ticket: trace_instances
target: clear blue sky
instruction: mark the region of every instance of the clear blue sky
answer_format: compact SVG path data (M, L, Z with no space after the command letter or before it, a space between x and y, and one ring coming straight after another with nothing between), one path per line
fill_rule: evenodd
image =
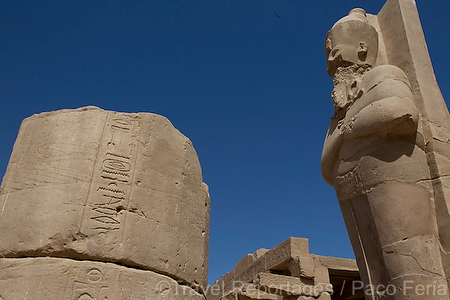
M256 0L222 1L205 0L155 1L0 1L1 42L0 47L0 175L3 176L21 120L35 113L60 109L94 105L104 109L127 112L152 112L166 116L179 130L192 140L201 161L204 181L209 185L212 200L211 219L209 278L211 282L232 269L239 258L260 248L270 248L291 236L309 238L311 253L323 255L353 258L353 254L333 188L324 183L320 173L320 158L323 140L333 111L330 96L332 81L326 73L323 39L331 25L355 7L365 8L368 13L376 14L384 4L383 0L353 0L276 1ZM450 0L416 0L438 81L445 99L450 100L449 52L450 48Z

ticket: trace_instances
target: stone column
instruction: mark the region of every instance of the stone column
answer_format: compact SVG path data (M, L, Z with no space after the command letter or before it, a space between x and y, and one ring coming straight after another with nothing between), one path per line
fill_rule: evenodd
M105 111L93 106L74 110L64 110L34 115L23 121L0 190L0 269L0 299L120 299L154 299L168 294L175 299L203 299L202 292L207 283L210 200L207 185L203 182L198 158L190 140L183 135L164 117L148 113L129 114Z

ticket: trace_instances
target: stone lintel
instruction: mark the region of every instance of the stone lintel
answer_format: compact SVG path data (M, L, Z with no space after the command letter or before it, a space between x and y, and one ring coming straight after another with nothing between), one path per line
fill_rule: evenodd
M330 257L316 255L316 257L320 259L321 264L329 270L331 271L333 270L340 271L355 272L359 272L359 270L355 260L351 259L342 258Z

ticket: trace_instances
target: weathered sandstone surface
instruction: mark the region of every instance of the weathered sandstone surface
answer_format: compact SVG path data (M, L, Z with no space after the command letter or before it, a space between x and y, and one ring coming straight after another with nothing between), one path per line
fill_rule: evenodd
M0 256L8 258L33 257L45 256L117 263L126 266L148 270L167 275L185 284L202 288L207 282L210 199L207 186L203 182L198 158L190 140L183 135L164 117L148 113L121 113L106 111L92 106L74 110L64 110L34 115L24 120L21 126L0 191ZM3 269L0 276L10 276ZM0 262L4 267L10 260ZM53 273L57 280L59 273Z
M368 14L361 8L352 9L349 14L335 23L325 38L327 72L333 79L332 101L335 110L324 143L321 163L323 178L335 188L337 196L359 267L361 278L366 287L366 299L449 299L448 286L450 282L450 237L449 182L450 117L435 78L415 3L411 0L388 0L377 16ZM387 286L393 287L392 296L384 293ZM421 292L422 286L433 287L433 291ZM371 288L377 291L369 296ZM409 292L408 285L416 290Z
M114 264L88 261L80 261L58 258L15 258L13 259L0 259L0 299L7 300L21 299L34 300L54 299L69 300L90 300L94 299L123 300L127 299L140 300L157 299L186 300L204 300L204 296L189 287L180 285L170 277L158 274L152 271L138 270Z

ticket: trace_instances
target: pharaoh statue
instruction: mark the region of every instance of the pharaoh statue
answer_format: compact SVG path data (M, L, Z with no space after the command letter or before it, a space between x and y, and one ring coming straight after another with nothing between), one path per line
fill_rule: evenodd
M447 285L441 260L434 204L431 200L430 174L427 164L424 141L419 124L420 115L416 105L408 78L401 69L393 65L380 63L379 32L370 22L364 10L357 8L336 23L328 33L325 42L327 61L327 72L333 79L332 99L335 112L331 120L324 144L321 162L322 174L327 183L334 186L366 290L366 299L448 299ZM432 294L417 293L417 287L433 286L436 291Z

